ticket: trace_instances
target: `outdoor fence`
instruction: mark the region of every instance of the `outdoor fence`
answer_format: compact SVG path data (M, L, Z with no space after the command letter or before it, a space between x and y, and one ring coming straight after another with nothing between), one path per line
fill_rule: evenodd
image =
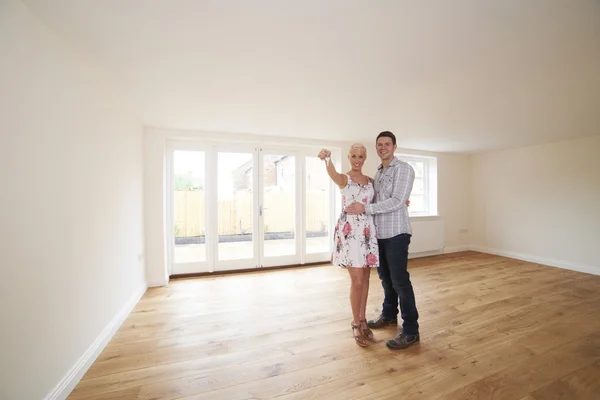
M193 191L175 191L174 204L175 237L192 237L205 235L205 197L203 189ZM252 192L245 190L234 191L233 199L229 200L219 201L217 214L219 235L230 235L252 233ZM267 191L264 196L264 223L266 232L290 232L294 230L295 220L295 196L290 192ZM329 220L328 193L320 190L307 191L306 206L306 232L321 232L327 230L327 221Z

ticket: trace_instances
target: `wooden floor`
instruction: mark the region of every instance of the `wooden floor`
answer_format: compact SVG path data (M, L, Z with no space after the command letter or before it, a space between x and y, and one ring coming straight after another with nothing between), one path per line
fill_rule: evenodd
M172 281L168 287L150 289L68 399L327 399L499 399L532 400L567 399L600 399L600 277L476 252L466 252L411 260L409 264L420 314L421 344L404 351L389 351L384 342L394 335L394 328L375 332L378 342L366 349L355 346L350 328L349 283L347 271L329 266L311 267ZM372 318L379 314L383 292L377 274L373 270L368 313Z

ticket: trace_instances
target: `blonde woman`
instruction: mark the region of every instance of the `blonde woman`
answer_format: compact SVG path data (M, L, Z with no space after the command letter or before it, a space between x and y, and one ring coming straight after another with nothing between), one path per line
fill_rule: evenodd
M371 329L367 325L366 316L366 306L369 287L370 269L379 267L379 255L375 229L372 216L366 214L350 215L345 212L346 207L355 202L367 205L373 202L375 193L372 179L362 173L362 167L368 155L365 146L361 144L354 144L349 148L348 157L351 168L346 174L339 174L330 160L331 152L325 149L321 150L317 157L325 161L327 171L331 179L340 188L342 196L342 212L335 228L334 237L334 250L332 254L332 264L347 269L351 279L350 300L353 316L352 327L355 340L357 344L364 347L368 345L368 341L374 339Z

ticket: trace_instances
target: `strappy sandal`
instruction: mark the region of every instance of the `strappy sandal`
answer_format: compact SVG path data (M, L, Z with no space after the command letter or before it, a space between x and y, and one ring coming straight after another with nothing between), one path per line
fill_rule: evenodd
M355 340L358 345L362 347L367 347L368 345L367 339L365 337L360 327L360 326L355 325L352 321L351 325L354 337Z
M374 336L373 332L368 326L366 319L360 321L360 330L362 334L367 340L374 341Z

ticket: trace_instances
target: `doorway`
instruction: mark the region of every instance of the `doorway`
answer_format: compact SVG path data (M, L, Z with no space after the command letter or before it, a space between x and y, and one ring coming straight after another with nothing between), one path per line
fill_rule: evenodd
M336 213L336 191L314 149L299 150L287 147L264 147L218 143L173 142L168 145L167 160L167 197L168 213L167 252L171 275L226 271L330 261L332 230Z

